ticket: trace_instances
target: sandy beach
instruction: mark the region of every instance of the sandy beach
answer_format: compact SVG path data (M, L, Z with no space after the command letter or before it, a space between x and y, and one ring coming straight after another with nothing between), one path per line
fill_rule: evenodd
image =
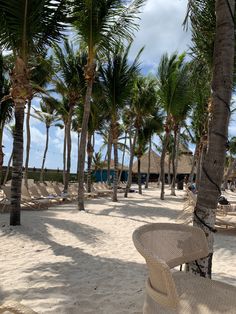
M174 222L179 213L182 210L184 191L177 191L177 197L169 196L170 191L166 189L166 198L163 202L159 200L159 190L155 189L145 190L142 196L132 192L127 200L121 196L118 203L111 202L109 198L99 198L86 201L87 212L78 212L76 203L66 204L51 208L45 211L22 211L22 226L9 227L9 214L0 214L0 268L0 301L11 299L17 300L30 307L38 313L89 314L141 314L144 295L144 283L146 275L145 262L135 249L132 240L132 233L137 226L152 222ZM222 229L217 232L215 239L215 251L213 263L213 278L236 286L236 229Z

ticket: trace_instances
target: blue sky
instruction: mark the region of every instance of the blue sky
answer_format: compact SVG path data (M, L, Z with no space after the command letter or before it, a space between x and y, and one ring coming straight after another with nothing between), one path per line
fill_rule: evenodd
M155 73L159 61L162 54L166 52L171 53L175 51L182 52L187 51L190 44L191 38L190 31L184 31L182 25L186 12L187 0L148 0L141 16L140 25L140 30L136 33L136 37L132 46L130 55L130 59L134 58L140 49L144 46L145 48L141 56L142 66L142 72L145 74L150 73ZM31 118L31 142L30 167L41 167L43 152L45 145L45 126L34 118ZM63 135L64 131L53 126L50 130L49 150L47 158L45 168L62 169ZM5 131L3 140L5 157L4 164L7 164L12 148L12 139L9 133ZM76 172L77 158L77 134L72 131L72 172ZM102 143L102 139L96 135L95 151L98 151ZM236 128L231 121L230 134L236 134ZM33 99L33 106L38 108L39 99ZM126 155L126 160L129 158Z

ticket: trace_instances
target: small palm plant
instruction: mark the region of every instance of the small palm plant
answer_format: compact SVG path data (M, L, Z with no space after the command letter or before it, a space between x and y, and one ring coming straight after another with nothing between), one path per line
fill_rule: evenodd
M31 74L29 61L32 56L40 53L47 46L59 38L65 26L66 16L66 0L12 0L10 1L0 0L0 46L13 52L14 58L14 68L11 75L11 91L9 97L13 100L15 107L15 126L13 150L13 166L12 175L11 198L11 202L10 225L20 225L21 195L22 172L23 156L23 136L24 114L24 108L27 101L32 98Z

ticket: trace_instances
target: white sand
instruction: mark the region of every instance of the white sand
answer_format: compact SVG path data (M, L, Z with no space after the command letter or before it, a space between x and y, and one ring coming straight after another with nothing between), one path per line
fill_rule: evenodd
M9 214L0 214L0 302L9 299L15 299L32 308L39 313L89 314L141 314L144 294L144 283L146 275L146 270L143 258L136 252L131 239L133 230L140 225L150 222L173 222L182 208L183 202L183 192L177 192L177 197L168 197L169 191L166 191L166 201L159 201L159 191L154 189L143 192L145 194L141 196L133 192L127 200L120 197L119 203L113 203L107 198L94 199L86 202L88 213L78 212L75 204L67 204L45 211L22 211L22 226L14 227L9 227ZM213 278L236 285L236 230L231 229L218 232L215 241L214 270Z

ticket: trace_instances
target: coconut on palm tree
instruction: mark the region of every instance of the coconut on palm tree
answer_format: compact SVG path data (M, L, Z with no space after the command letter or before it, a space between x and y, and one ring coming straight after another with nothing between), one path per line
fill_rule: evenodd
M11 193L11 204L10 225L19 225L20 223L22 168L23 160L23 138L24 108L27 100L32 98L32 86L30 82L31 73L29 61L32 56L41 53L44 48L52 42L56 40L60 37L62 32L65 27L65 18L66 0L12 0L10 1L0 0L0 46L13 52L14 58L14 68L11 75L11 91L9 97L14 102L15 108L15 128L13 150L13 163Z

